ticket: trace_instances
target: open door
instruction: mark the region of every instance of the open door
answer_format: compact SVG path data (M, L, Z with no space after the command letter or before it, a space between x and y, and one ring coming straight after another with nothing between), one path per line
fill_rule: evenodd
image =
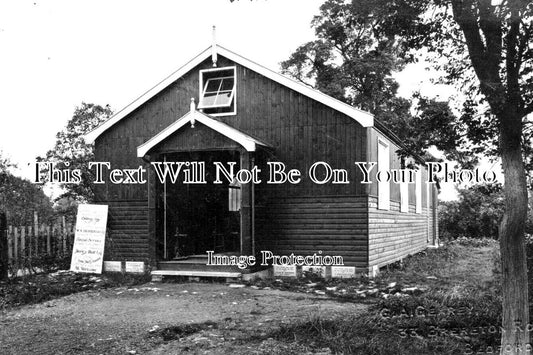
M172 260L194 255L205 255L208 250L217 253L238 253L240 248L240 186L234 182L229 183L222 178L223 184L213 184L215 169L213 162L220 162L224 164L231 162L236 162L235 170L239 168L239 153L235 151L224 151L216 151L173 153L165 155L165 161L194 161L205 162L206 184L185 184L181 181L163 184L159 188L161 203L158 211L161 218L157 218L163 224L158 245L160 260Z

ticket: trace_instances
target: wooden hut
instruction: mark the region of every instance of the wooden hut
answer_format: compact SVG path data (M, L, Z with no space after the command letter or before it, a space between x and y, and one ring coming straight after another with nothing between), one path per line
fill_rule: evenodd
M341 256L345 267L355 267L356 272L375 273L377 269L437 243L437 187L427 183L427 170L420 159L411 158L420 168L414 183L376 182L376 170L402 169L404 161L397 153L403 144L369 113L353 107L251 61L219 45L214 44L87 135L86 141L95 143L95 162L109 162L110 169L146 169L145 180L96 184L97 203L110 205L105 261L142 262L161 273L180 275L226 275L237 270L220 267L205 267L206 251L212 251L219 255L256 255L266 250L276 255L311 255L315 254ZM244 183L221 178L218 184L213 183L221 168L215 162L234 170L260 168L262 183ZM281 167L278 163L284 163L286 171L296 169L302 173L299 183L267 183L270 170ZM177 182L160 182L158 169L176 162L184 162ZM376 162L368 184L361 183L365 175L355 162ZM202 175L206 183L182 183L195 174ZM315 182L311 178L309 171L315 165Z

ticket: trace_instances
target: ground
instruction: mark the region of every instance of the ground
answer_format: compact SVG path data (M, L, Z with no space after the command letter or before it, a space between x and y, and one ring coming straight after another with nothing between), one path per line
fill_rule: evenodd
M426 326L432 322L441 327L475 326L485 321L494 322L492 306L498 307L498 300L491 298L477 309L477 301L491 295L497 256L497 244L473 246L454 245L437 251L431 250L416 256L402 265L386 270L375 280L359 280L321 283L307 280L297 283L285 280L244 285L212 283L146 283L138 286L101 288L93 287L89 290L35 304L4 308L0 316L0 354L285 354L380 354L387 349L396 354L413 354L468 353L467 345L474 340L439 335L431 338L425 332ZM409 307L431 304L454 309L454 302L476 310L476 317L465 317L464 324L448 317L422 320L394 316L395 312L410 312ZM491 344L498 339L475 341L476 346ZM412 339L405 335L405 329L412 329L418 338ZM389 307L390 314L383 318L384 307Z
M62 354L73 353L96 354L125 354L129 351L146 354L167 354L171 353L200 354L206 351L211 354L232 352L245 354L262 353L260 340L250 343L249 338L256 335L259 340L278 325L317 314L333 318L343 314L357 314L368 306L351 303L341 303L318 296L275 290L258 290L250 288L234 288L221 284L204 284L196 283L178 284L164 283L160 284L148 284L131 288L117 288L79 293L43 303L24 307L7 312L2 316L0 331L0 354ZM164 329L186 324L197 325L200 330L183 340L164 341Z

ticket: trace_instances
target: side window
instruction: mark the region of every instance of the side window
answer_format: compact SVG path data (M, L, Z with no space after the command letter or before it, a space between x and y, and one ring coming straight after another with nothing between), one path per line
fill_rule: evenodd
M378 171L390 171L390 164L389 145L384 141L378 138ZM383 181L378 183L378 209L390 210L390 181ZM382 173L382 177L386 174Z
M417 166L416 177L416 213L422 213L422 169L424 169L420 166Z
M409 186L407 182L401 182L400 185L400 196L401 200L400 211L403 212L409 212L408 190L408 186Z

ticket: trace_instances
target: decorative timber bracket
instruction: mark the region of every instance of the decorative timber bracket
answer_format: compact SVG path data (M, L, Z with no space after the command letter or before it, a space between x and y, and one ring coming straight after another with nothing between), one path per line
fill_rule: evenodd
M194 128L195 126L195 114L196 110L195 99L193 98L191 98L190 109L190 118L191 128Z

